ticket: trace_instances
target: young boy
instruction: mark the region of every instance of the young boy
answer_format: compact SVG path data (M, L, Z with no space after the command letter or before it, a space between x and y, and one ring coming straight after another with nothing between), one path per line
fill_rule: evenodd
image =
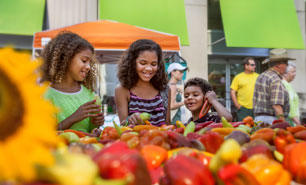
M232 116L230 112L220 103L218 101L215 93L212 89L211 85L205 80L201 78L192 78L187 81L184 87L184 103L188 110L192 112L192 118L187 122L193 121L197 124L198 123L202 123L208 121L213 121L217 123L221 121L220 117L225 117L228 121L232 121ZM202 118L198 118L203 105L205 99L213 106L216 111L217 111L218 115L211 115L208 113L204 116Z

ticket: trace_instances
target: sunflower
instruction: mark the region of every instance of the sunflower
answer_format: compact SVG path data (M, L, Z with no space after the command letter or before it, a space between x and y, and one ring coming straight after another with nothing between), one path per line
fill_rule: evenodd
M49 149L57 144L57 139L55 129L56 122L53 113L55 109L51 104L43 99L43 94L46 89L46 85L39 86L37 83L37 76L35 72L40 63L37 61L31 61L29 53L16 52L10 48L0 49L0 181L17 181L24 182L33 180L36 176L35 169L35 165L42 165L47 166L53 164L54 160Z

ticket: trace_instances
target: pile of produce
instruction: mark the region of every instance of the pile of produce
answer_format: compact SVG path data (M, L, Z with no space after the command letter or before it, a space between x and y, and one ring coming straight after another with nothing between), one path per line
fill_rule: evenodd
M276 120L272 126L263 123L256 124L251 117L247 117L241 122L228 122L222 117L222 123L207 122L195 125L192 121L186 126L179 122L175 125L166 125L159 127L151 125L148 121L144 121L144 125L128 126L120 126L114 123L114 127L106 127L101 133L97 132L90 134L72 130L58 131L58 136L63 141L54 152L56 163L50 167L39 167L37 181L44 183L66 184L145 185L155 184L166 185L212 185L216 184L235 185L273 185L286 185L293 182L306 184L306 148L306 127L300 126L290 127L288 123Z
M169 185L211 185L215 184L234 185L286 185L292 183L306 184L306 128L302 125L291 127L287 122L277 121L271 126L264 123L255 123L251 117L247 117L241 122L228 123L223 117L221 123L208 122L197 124L190 122L187 126L179 122L175 125L168 125L157 127L150 124L148 114L142 113L143 125L129 126L120 126L115 123L113 127L107 127L101 132L97 130L90 134L72 130L55 131L56 121L53 115L56 110L51 104L42 98L48 84L36 85L38 74L34 72L39 65L39 61L31 61L31 56L26 53L19 53L10 48L0 50L0 153L0 184L29 184L100 185L148 185L152 184Z

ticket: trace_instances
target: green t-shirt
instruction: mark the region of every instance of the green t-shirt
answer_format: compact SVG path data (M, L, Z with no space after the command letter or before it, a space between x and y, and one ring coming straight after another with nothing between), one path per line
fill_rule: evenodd
M285 80L283 78L282 82L287 90L289 95L290 109L289 116L287 117L292 118L297 117L298 119L299 115L299 98L296 92L293 88L292 85Z
M83 104L89 101L94 100L94 92L93 92L84 86L82 84L81 87L80 91L74 93L70 93L62 92L51 87L49 87L45 95L45 98L49 100L58 108L59 108L59 112L56 115L56 116L58 123L59 123L71 115ZM74 124L70 127L70 129L87 132L90 132L95 126L91 124L89 118L87 118L83 120Z

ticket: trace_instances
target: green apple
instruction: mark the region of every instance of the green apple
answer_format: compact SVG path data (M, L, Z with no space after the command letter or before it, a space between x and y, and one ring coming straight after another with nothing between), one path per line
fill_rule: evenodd
M79 141L79 137L77 136L78 135L72 132L65 132L63 133L62 133L58 136L61 138L65 139L70 143L74 142L78 142Z
M95 104L101 106L99 107L101 110L102 106L102 102L99 96L100 95L95 94L94 99L96 100L95 103ZM94 114L97 114L101 112L102 111L98 112L94 112Z
M140 118L144 121L149 120L151 116L149 113L144 112L140 114Z
M102 103L102 102L99 96L100 95L95 94L94 98L96 101L95 103L96 105L100 105L101 107Z

